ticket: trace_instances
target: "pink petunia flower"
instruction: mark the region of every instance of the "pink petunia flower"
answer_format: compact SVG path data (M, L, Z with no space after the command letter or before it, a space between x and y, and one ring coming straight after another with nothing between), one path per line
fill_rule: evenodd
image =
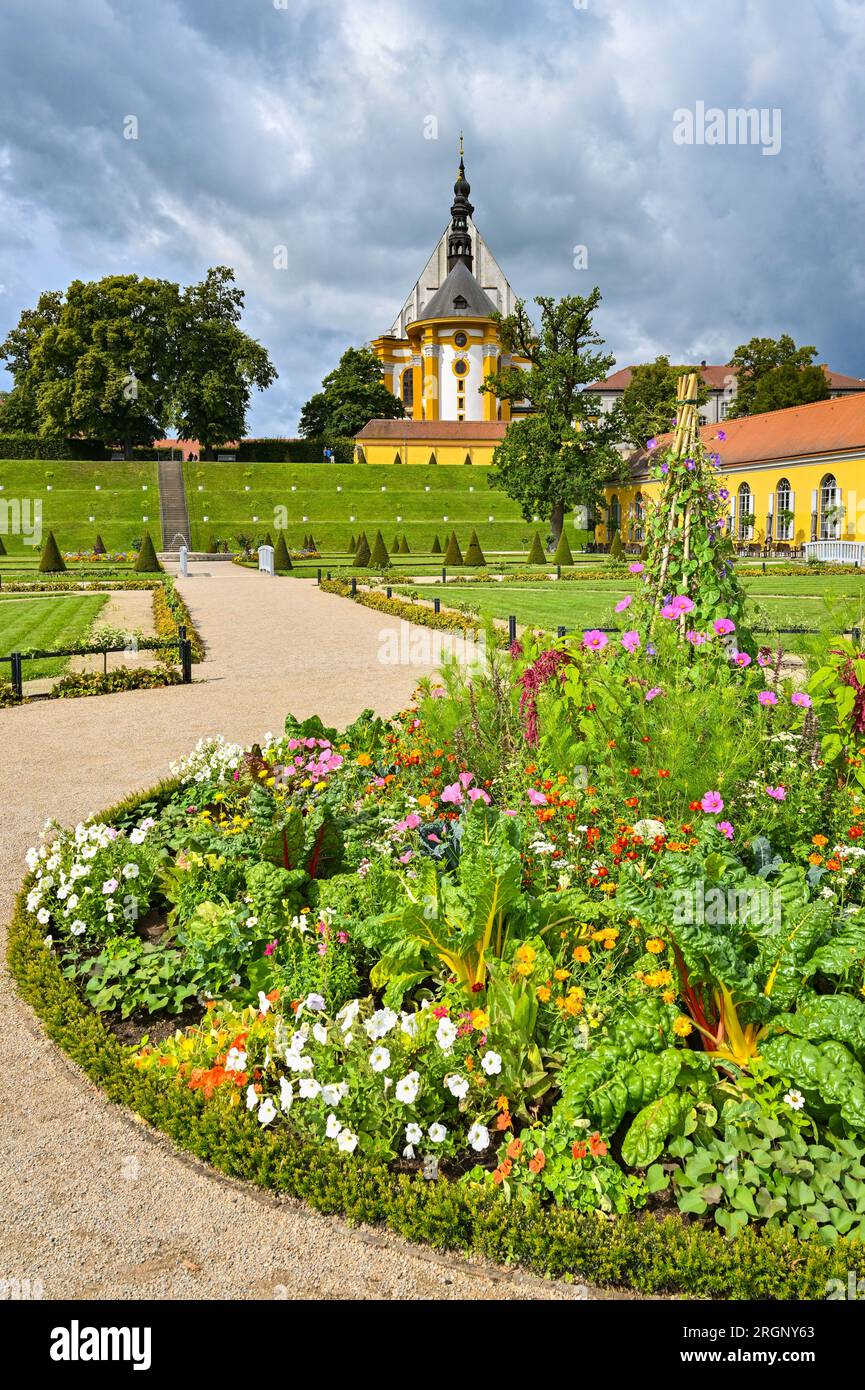
M456 805L462 804L463 800L462 789L458 781L444 788L440 797L442 803L450 803Z
M701 799L700 804L703 811L708 814L716 814L721 812L724 807L724 802L719 792L711 790L705 793Z
M474 774L470 772L464 771L459 773L458 780L463 790L466 790L474 780Z
M472 788L468 790L468 799L473 802L481 799L485 804L490 804L490 798L488 793L482 788Z

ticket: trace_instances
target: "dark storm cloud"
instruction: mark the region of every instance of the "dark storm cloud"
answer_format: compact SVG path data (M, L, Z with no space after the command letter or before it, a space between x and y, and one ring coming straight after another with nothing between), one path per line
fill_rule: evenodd
M597 281L605 295L601 327L621 364L666 350L674 358L722 359L751 334L790 331L842 371L865 376L862 318L865 283L859 239L865 208L863 177L865 10L857 0L772 4L719 0L711 7L670 0L661 7L641 0L480 4L442 0L434 7L407 0L87 0L3 0L0 17L0 334L43 289L123 269L193 281L212 263L230 263L247 292L246 327L268 345L281 377L255 405L255 432L291 432L300 407L345 346L385 330L447 221L459 128L464 128L477 222L519 294L586 292ZM673 143L673 112L696 104L781 108L783 145L774 158L753 147L680 146ZM588 247L588 271L573 268L574 247ZM127 116L139 120L138 140L122 138ZM438 140L423 138L429 116L438 120ZM273 267L276 247L285 247L287 269Z

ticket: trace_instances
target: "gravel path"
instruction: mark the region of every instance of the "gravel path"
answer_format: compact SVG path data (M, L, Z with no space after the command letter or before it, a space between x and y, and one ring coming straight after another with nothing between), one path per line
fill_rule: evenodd
M168 1142L107 1100L46 1040L4 969L0 982L4 1043L0 1088L3 1163L0 1167L0 1278L41 1279L45 1298L81 1298L574 1299L587 1293L482 1265L441 1258L382 1232L349 1228L340 1221L220 1178L174 1150ZM405 705L426 666L380 662L381 630L394 620L318 591L311 581L275 580L236 567L201 563L178 583L209 648L194 685L0 710L0 744L4 751L0 829L0 922L5 924L24 869L23 856L49 814L71 823L157 780L201 736L218 732L242 742L280 728L287 711L344 726L368 704L384 715Z

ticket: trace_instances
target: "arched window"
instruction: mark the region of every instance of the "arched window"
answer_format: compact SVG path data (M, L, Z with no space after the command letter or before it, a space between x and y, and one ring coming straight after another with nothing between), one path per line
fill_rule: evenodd
M410 366L403 370L401 380L403 406L410 412L413 406L414 386L414 375L413 368Z
M738 488L738 536L740 540L747 540L751 538L754 520L753 507L754 501L752 492L748 484L743 482Z
M835 476L827 473L821 482L819 494L819 539L835 539L839 537L841 517L840 495Z
M634 514L632 539L636 542L642 543L644 540L645 510L644 501L641 492L637 492L634 501Z
M608 528L610 541L615 531L620 530L621 522L621 510L618 496L614 494L611 498L609 508L609 515Z
M776 538L780 541L788 541L792 539L793 533L794 519L792 515L793 509L793 495L789 479L783 478L777 484L775 500L776 530Z

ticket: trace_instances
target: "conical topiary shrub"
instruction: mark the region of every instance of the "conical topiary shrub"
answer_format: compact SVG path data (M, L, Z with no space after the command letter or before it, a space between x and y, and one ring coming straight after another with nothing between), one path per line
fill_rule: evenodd
M369 562L370 567L381 568L387 568L390 564L390 557L380 529L376 535Z
M161 572L162 567L157 557L149 531L145 531L134 568L136 572L148 573Z
M442 548L440 540L436 533L431 549L431 554L442 554Z
M274 552L274 566L277 571L284 570L290 570L293 568L285 538L284 532L280 529L278 536Z
M567 566L574 565L573 557L565 530L563 528L553 557L553 561L556 565Z
M409 544L407 538L405 534L403 534L401 543L400 548L400 553L407 554L411 553Z
M106 554L106 548L104 543L100 534L97 534L93 548L93 554Z
M309 540L309 547L312 552L318 552L318 546L313 533L310 533Z
M401 547L400 538L398 534L396 534L391 548L393 554L400 553Z
M358 567L365 567L370 564L371 554L369 543L364 531L359 538L357 547L354 558L354 564Z
M428 466L437 466L437 459L434 450L430 455L428 462Z
M352 532L348 548L348 553L352 555L356 552L357 548L357 539Z
M528 563L532 565L546 564L546 557L539 533L536 530L527 559Z
M265 535L263 543L265 545L272 547L274 543L272 539L271 534L268 529Z
M455 531L452 531L444 558L445 566L462 566L464 562L462 554Z
M49 531L46 538L40 558L39 571L46 573L61 572L66 570L66 566L54 536L53 531Z
M470 541L465 554L465 566L483 567L486 563L485 558L477 536L476 530L472 530Z
M0 556L6 555L6 549L1 536L0 537Z
M209 544L209 554L219 554L220 542L217 536L211 536Z
M610 549L610 558L614 561L621 561L625 557L619 530L617 528L613 534Z

